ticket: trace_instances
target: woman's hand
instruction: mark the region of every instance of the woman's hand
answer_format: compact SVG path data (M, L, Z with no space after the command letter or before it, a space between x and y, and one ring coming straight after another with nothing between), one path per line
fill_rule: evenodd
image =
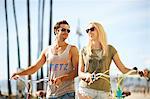
M89 83L87 84L89 85L93 83L92 77L92 74L88 73L86 73L86 77L85 81Z
M148 69L144 69L143 76L146 77L150 78L150 71Z

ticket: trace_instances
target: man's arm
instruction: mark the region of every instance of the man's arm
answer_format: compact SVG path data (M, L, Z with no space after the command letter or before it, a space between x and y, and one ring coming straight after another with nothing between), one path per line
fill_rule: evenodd
M78 49L74 46L72 46L70 50L69 54L71 58L71 62L74 69L72 69L74 70L69 73L61 77L61 79L62 81L74 79L78 74L78 68L79 54Z
M72 53L71 56L72 54L71 60L74 67L74 74L73 72L74 76L73 74L74 77L72 78L77 77L78 73L78 66L79 58L79 54L78 49L74 46L72 46L71 53Z
M26 69L22 71L14 73L11 78L14 78L14 80L16 75L21 76L30 75L34 73L40 68L42 67L46 60L46 57L44 53L46 52L43 51L40 56L39 59L35 62L36 63L30 66Z

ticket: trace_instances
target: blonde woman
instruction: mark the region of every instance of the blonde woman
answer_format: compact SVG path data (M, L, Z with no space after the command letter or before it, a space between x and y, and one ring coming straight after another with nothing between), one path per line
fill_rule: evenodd
M79 99L108 99L112 98L110 93L111 89L110 83L103 79L99 79L94 81L92 79L92 73L103 73L107 71L106 75L107 73L109 76L109 72L111 61L113 60L116 65L121 72L124 73L126 73L131 70L127 68L126 68L123 63L122 63L116 50L112 45L108 45L107 42L106 34L101 24L100 24L96 22L91 22L88 26L86 31L88 35L89 39L89 42L87 46L82 49L81 50L79 56L79 70L78 72L80 80L78 93ZM110 81L109 77L108 79L107 77L108 81Z

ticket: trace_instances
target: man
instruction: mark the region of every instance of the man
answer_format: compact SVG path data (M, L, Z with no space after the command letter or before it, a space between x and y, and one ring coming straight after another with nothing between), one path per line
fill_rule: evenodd
M78 51L76 47L68 44L64 41L67 39L70 32L70 27L66 20L62 20L62 21L57 22L55 26L54 27L54 33L56 37L55 42L55 43L49 46L44 50L42 52L39 58L36 63L27 68L26 70L19 72L13 74L12 79L18 79L19 76L31 75L32 74L39 70L43 65L46 62L49 68L49 81L48 83L46 97L49 98L54 98L69 99L73 99L75 98L74 83L74 79L77 75L78 69Z

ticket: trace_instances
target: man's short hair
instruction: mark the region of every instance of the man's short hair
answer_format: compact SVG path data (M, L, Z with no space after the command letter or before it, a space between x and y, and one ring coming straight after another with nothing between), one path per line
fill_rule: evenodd
M54 34L56 35L55 31L59 28L60 28L61 23L62 24L66 24L69 25L67 21L66 20L62 20L62 21L57 22L54 27Z

